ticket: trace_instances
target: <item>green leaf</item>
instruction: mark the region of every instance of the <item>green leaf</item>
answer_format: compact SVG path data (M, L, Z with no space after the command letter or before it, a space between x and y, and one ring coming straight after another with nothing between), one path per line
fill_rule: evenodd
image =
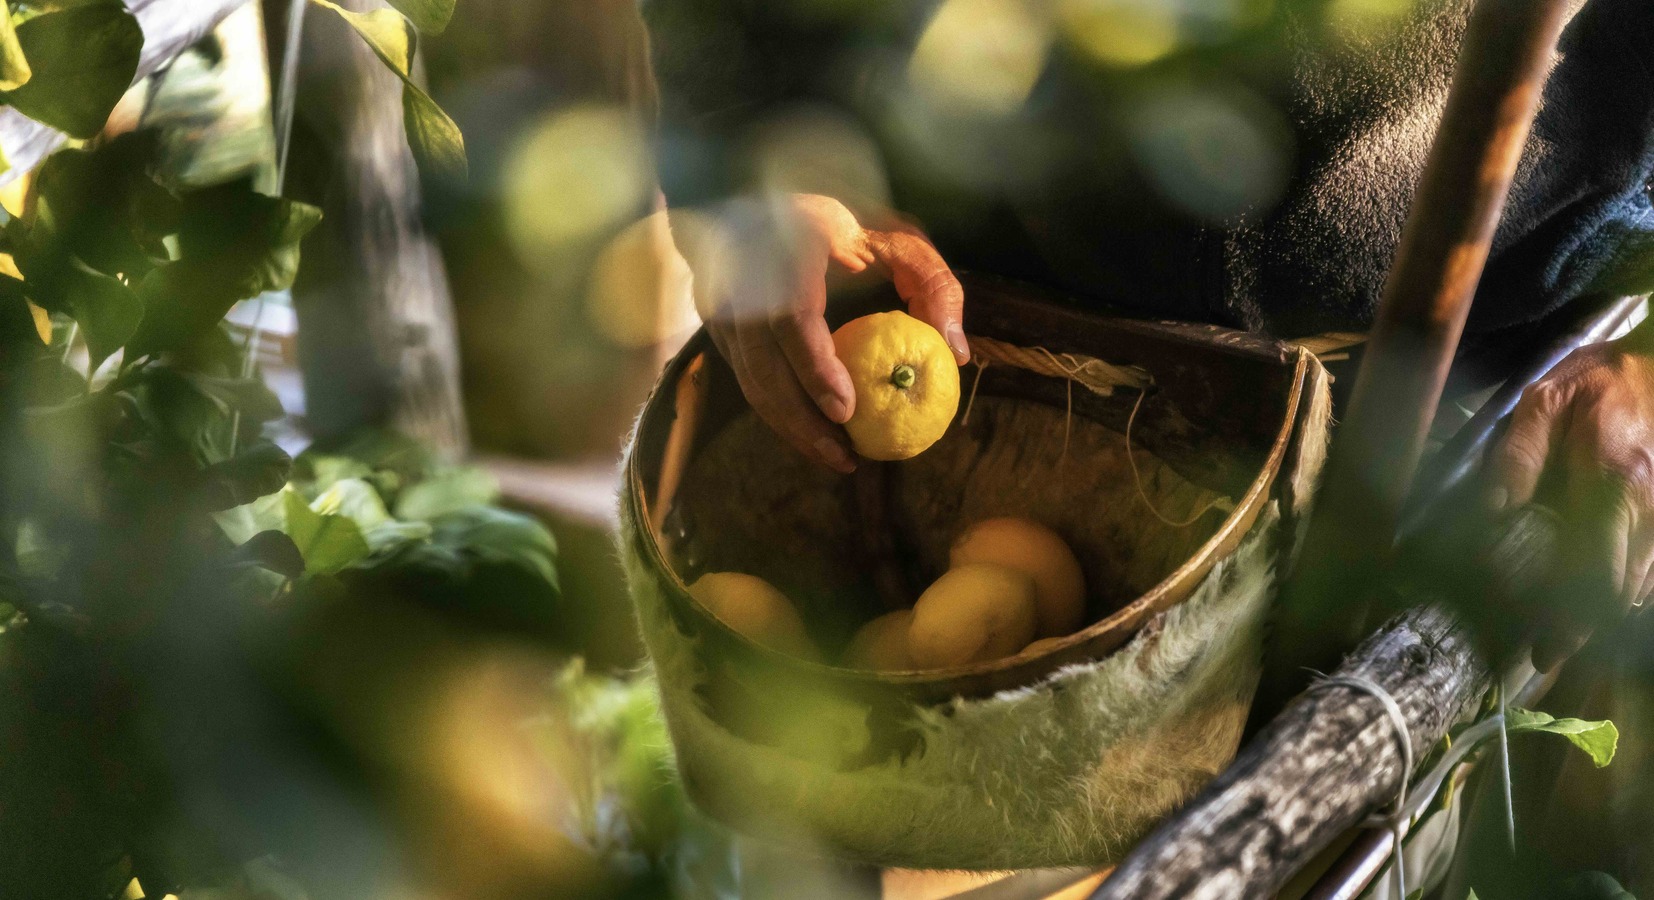
M255 444L231 459L208 466L206 474L214 490L212 508L217 509L233 509L280 492L291 469L291 460L287 453L273 443L264 441Z
M456 0L389 0L390 5L407 17L419 31L428 34L441 34L446 28L454 12Z
M411 83L405 83L403 99L405 123L411 148L421 171L432 177L452 181L463 181L468 178L468 164L463 135L457 125L428 95Z
M37 16L16 27L16 38L32 68L32 78L16 89L4 93L0 98L27 116L81 139L92 139L102 130L117 103L134 81L145 37L136 18L119 3L98 3Z
M27 83L32 76L32 70L17 36L11 17L9 13L0 15L0 91L13 91Z
M213 518L227 538L236 545L243 545L261 532L284 529L286 522L285 505L289 491L283 491L268 495L245 505L213 514Z
M370 548L357 524L346 516L324 514L314 510L295 492L288 490L283 494L287 532L299 549L309 574L334 574L369 555Z
M350 478L338 481L325 490L311 505L312 509L324 514L344 516L354 521L364 531L390 521L391 517L377 491L368 482L358 479Z
M304 575L304 560L298 548L288 535L276 530L269 530L258 533L238 547L232 558L232 564L254 565L291 579Z
M429 520L470 507L493 503L499 497L499 485L492 475L480 468L457 468L429 478L408 488L397 498L395 511L398 518L406 520Z
M358 33L379 58L404 81L403 105L406 129L410 147L421 170L429 176L462 181L469 174L463 136L456 124L412 79L412 66L415 44L415 35L408 21L396 12L381 9L366 13L351 12L327 0L311 0L335 12ZM409 5L435 5L441 0L402 0ZM447 2L450 14L452 2Z
M1587 721L1573 718L1557 719L1547 713L1511 707L1506 712L1507 727L1510 734L1531 733L1548 733L1562 736L1589 756L1597 768L1607 767L1615 756L1619 734L1616 726L1610 721Z
M144 306L135 293L120 281L81 265L72 265L63 273L60 283L71 314L79 324L88 346L91 370L96 371L103 361L128 342L136 332L144 315Z

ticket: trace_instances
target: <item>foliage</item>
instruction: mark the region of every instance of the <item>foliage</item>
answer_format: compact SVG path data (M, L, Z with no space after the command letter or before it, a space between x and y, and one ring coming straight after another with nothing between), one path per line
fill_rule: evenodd
M114 108L135 80L145 37L136 18L120 0L12 0L0 16L0 103L78 139L92 139L102 130ZM404 81L404 115L410 146L421 169L436 178L463 179L468 171L463 136L448 115L413 81L413 65L420 34L441 34L452 17L455 0L391 0L392 8L357 14L326 0L310 1L337 14L352 27L391 71Z
M1612 721L1586 721L1572 718L1558 719L1547 713L1511 707L1505 712L1509 734L1540 733L1559 735L1587 754L1597 768L1604 768L1612 762L1617 750L1619 731Z

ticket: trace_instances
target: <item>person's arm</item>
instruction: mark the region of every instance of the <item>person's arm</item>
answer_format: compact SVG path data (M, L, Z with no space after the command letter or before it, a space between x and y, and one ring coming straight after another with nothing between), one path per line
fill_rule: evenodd
M801 454L844 473L855 469L855 458L842 425L854 412L855 393L846 370L836 357L825 317L829 275L872 271L889 277L912 313L944 334L961 365L969 359L962 324L963 292L957 280L925 235L876 203L883 191L845 186L830 197L804 179L775 179L773 166L764 165L764 137L777 123L830 102L818 88L831 73L834 49L842 38L828 25L790 17L785 0L652 0L645 7L660 98L659 169L675 242L693 272L696 304L719 351L730 364L754 410Z

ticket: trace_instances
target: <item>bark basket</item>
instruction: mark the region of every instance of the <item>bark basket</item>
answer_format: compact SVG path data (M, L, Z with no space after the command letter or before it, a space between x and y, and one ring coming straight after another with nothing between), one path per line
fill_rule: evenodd
M967 332L1050 364L967 366L961 373L966 401L946 438L921 456L846 478L815 469L785 448L755 417L703 332L670 364L642 414L626 461L620 546L684 783L699 806L743 833L877 865L968 870L1109 864L1233 759L1258 676L1266 615L1325 452L1330 406L1326 371L1302 348L1210 326L1137 321L1084 314L1023 285L966 275ZM1058 530L1080 557L1088 588L1087 626L1046 651L944 671L875 673L840 667L836 657L856 627L889 608L893 590L911 600L943 570L953 537L974 521L1000 515L1028 516ZM782 655L741 638L689 597L686 586L709 571L745 571L771 580L799 606L823 655L819 663ZM1141 371L1148 387L1099 392L1051 370L1073 370L1090 358ZM837 307L832 324L900 303L882 292Z

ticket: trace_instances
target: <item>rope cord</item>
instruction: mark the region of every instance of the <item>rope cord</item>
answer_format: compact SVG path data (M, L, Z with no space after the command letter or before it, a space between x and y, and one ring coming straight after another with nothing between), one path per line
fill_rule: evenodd
M1402 844L1409 818L1408 809L1409 778L1413 769L1413 753L1409 726L1399 704L1385 688L1370 679L1355 675L1320 678L1310 690L1322 689L1330 686L1343 687L1367 694L1379 701L1393 728L1401 750L1402 767L1397 796L1392 809L1388 814L1374 816L1369 821L1374 827L1387 827L1393 835L1393 870L1395 874L1398 900L1407 899L1405 864Z
M1072 432L1073 404L1073 386L1077 384L1099 397L1112 397L1117 388L1131 389L1139 392L1126 423L1124 435L1127 459L1132 472L1135 491L1139 500L1156 519L1173 528L1185 528L1193 525L1213 510L1223 508L1229 501L1223 497L1215 497L1180 522L1161 511L1149 497L1132 444L1132 429L1148 390L1154 383L1152 376L1142 368L1112 364L1097 358L1068 353L1057 353L1043 347L1026 348L982 336L971 336L970 343L977 368L962 420L968 424L984 371L990 364L997 363L1066 381L1066 408L1062 459L1066 463Z

